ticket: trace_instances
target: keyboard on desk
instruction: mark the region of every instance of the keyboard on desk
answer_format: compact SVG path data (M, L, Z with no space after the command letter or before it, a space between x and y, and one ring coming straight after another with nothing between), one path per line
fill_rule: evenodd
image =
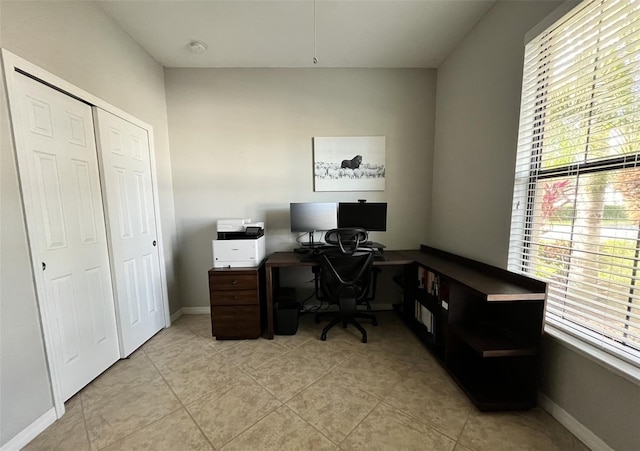
M367 248L376 249L382 249L386 247L385 245L378 242L370 241L367 241L360 243L360 246Z

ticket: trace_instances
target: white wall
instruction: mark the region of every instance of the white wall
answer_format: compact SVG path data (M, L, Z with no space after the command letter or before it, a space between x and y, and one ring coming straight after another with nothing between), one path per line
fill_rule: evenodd
M92 2L15 2L2 0L0 19L0 45L8 50L89 92L152 125L154 129L163 235L169 265L167 271L170 284L170 301L172 312L179 308L172 264L175 229L163 69ZM0 327L1 332L0 445L4 444L50 408L52 404L28 251L12 143L7 119L8 109L3 90L0 110L2 114L0 147L1 155L1 230L2 254L1 277L2 289Z
M433 246L502 267L507 259L517 133L518 129L524 34L556 6L556 2L520 2L498 2L438 69L438 81L434 167L433 205L430 242Z
M212 266L211 240L215 237L215 221L221 218L247 217L266 221L267 252L294 248L294 237L289 230L289 203L299 201L355 201L360 198L388 202L388 231L371 234L372 239L383 242L391 249L415 248L427 238L431 182L435 89L435 70L373 69L315 69L169 69L165 70L175 199L179 241L179 273L185 306L208 306L207 272ZM386 135L386 189L382 192L313 192L312 136L342 136Z
M498 2L485 16L438 69L436 117L436 134L434 154L434 180L430 245L506 268L509 239L509 230L524 49L524 35L559 4L554 2ZM544 342L541 391L562 409L615 450L640 449L638 416L640 407L640 387L573 351L561 342L545 334Z

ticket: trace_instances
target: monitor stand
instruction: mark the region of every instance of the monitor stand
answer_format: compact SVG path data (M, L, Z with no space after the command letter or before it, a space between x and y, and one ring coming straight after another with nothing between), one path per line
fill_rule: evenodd
M326 245L322 242L318 242L314 241L315 237L315 231L316 230L308 232L309 237L309 241L306 243L300 243L301 247L305 249L314 250L320 249Z
M318 261L320 256L320 251L327 246L322 242L318 242L314 241L315 231L311 231L313 232L309 232L309 241L306 243L300 243L300 250L295 252L303 254L300 258L302 262L307 261Z

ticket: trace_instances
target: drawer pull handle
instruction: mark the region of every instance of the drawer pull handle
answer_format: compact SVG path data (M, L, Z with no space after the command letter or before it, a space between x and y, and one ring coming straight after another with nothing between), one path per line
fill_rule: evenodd
M237 280L233 280L232 283L232 285L236 285L237 284Z

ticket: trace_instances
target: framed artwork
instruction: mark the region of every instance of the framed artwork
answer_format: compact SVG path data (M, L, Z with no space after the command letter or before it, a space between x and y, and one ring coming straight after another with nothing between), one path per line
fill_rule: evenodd
M314 172L314 191L383 191L385 187L385 152L386 142L384 136L365 136L361 137L313 137Z

